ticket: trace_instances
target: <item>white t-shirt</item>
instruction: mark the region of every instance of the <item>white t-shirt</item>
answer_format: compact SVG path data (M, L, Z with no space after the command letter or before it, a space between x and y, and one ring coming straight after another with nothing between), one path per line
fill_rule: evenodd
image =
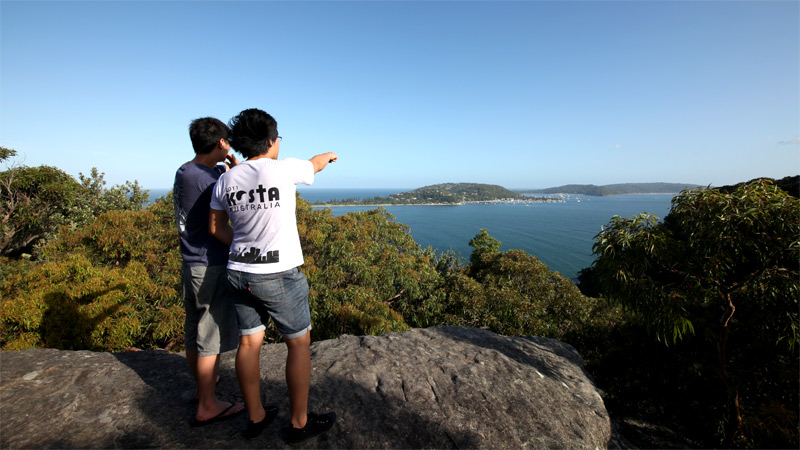
M221 176L217 182L210 204L211 209L227 211L234 233L234 237L229 251L228 268L249 273L276 273L292 269L303 264L303 258L296 221L296 187L297 183L312 184L314 180L314 169L311 161L292 158L277 160L263 158L242 162Z

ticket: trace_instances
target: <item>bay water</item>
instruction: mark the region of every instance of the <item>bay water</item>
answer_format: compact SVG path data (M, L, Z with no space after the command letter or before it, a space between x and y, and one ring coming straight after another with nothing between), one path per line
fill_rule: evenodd
M653 214L662 219L669 211L674 194L634 194L602 197L575 195L563 196L564 203L528 203L524 202L467 204L455 206L423 205L391 206L384 207L399 222L409 226L412 238L424 248L429 246L439 251L453 250L468 259L472 249L467 243L483 229L487 229L488 234L502 243L501 250L520 249L538 258L550 268L569 278L575 278L580 270L591 265L593 260L592 247L595 237L614 215L632 217L641 213ZM301 189L300 193L303 198L311 202L337 199L382 197L412 189ZM336 206L330 208L334 215L341 215L353 211L361 211L376 208L360 206Z
M424 248L429 246L438 251L452 250L468 259L472 249L467 243L482 229L487 229L488 234L502 243L501 250L520 249L538 258L550 268L569 278L575 278L580 270L591 265L593 260L592 247L595 237L614 215L630 217L643 213L650 213L662 219L669 211L674 194L634 194L603 197L575 195L563 196L564 203L536 203L530 202L475 204L452 206L426 205L388 206L383 207L395 217L395 221L408 225L413 239ZM301 186L298 191L304 199L311 202L320 201L385 197L393 193L406 192L413 189L327 189L305 188ZM337 206L329 208L335 216L355 211L362 211L377 208L373 206ZM153 199L168 193L166 189L151 189L150 194Z

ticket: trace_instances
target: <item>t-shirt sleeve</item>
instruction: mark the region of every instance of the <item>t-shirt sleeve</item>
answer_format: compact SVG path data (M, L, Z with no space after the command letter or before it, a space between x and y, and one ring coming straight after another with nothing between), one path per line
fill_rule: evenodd
M226 210L223 202L224 198L221 191L222 191L221 183L217 182L212 193L210 203L210 208L217 210Z
M291 164L294 184L301 184L311 185L314 181L314 167L310 160L305 160L293 158L288 158L287 161Z

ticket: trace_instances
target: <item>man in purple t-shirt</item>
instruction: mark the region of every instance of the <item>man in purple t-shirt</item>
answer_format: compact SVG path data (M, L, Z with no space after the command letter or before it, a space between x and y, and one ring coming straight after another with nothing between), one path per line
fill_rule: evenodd
M183 260L181 276L182 294L186 314L185 329L186 356L190 369L197 383L195 398L199 403L193 426L200 426L232 418L244 411L244 404L225 402L216 399L215 386L218 378L219 354L237 348L238 328L235 310L227 277L228 247L209 234L209 203L217 179L230 167L238 164L237 158L230 153L229 128L218 119L207 117L192 121L189 130L193 147L196 155L194 159L182 165L176 172L173 193L176 221L180 237L180 248Z

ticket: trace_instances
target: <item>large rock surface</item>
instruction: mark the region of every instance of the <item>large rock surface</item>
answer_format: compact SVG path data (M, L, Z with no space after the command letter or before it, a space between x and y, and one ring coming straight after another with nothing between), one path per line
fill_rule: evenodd
M305 444L312 448L607 448L611 434L610 420L599 393L583 367L583 360L571 346L552 339L501 336L484 330L453 327L434 327L378 336L348 336L312 344L312 383L310 403L312 410L335 411L339 420L330 432ZM263 347L261 359L265 402L279 401L281 410L276 422L254 441L241 438L247 415L197 429L187 424L194 411L190 403L195 388L183 355L159 351L104 353L42 349L0 353L0 446L7 448L41 447L46 448L287 448L278 429L288 422L288 402L284 376L286 349L282 343ZM234 351L223 355L218 396L229 401L241 399L234 371Z

